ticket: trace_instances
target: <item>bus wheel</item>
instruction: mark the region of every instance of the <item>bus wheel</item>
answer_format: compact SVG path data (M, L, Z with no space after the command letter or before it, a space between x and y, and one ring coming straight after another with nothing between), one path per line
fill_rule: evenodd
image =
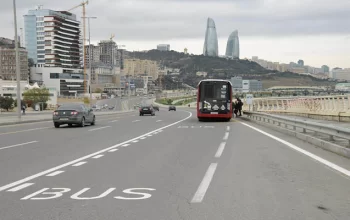
M203 118L199 117L198 116L198 121L202 122L203 120Z

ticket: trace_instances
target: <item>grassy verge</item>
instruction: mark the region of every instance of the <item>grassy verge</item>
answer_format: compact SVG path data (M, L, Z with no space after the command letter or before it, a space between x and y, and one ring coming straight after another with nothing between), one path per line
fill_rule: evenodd
M184 97L177 97L173 99L171 98L167 98L157 99L156 102L164 105L171 105L174 101L184 99L184 100L178 102L174 105L182 105L190 103L195 101L196 99L196 97L192 96L188 96Z

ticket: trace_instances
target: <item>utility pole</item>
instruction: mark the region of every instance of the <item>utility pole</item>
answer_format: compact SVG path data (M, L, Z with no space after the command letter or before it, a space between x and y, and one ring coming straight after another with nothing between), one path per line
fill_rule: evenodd
M17 88L17 109L18 119L20 122L21 118L21 100L20 81L20 66L19 57L18 38L17 27L16 8L16 0L13 0L13 10L14 20L15 38L15 45L16 63L16 70Z
M92 107L92 91L91 87L92 71L92 51L91 40L90 23L90 19L96 19L97 17L81 17L85 19L86 18L88 19L88 24L89 40L89 99L90 107Z

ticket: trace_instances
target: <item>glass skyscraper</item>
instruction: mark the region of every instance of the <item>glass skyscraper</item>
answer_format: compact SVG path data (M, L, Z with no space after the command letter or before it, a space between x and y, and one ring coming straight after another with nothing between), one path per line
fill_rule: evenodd
M230 35L227 42L226 53L225 55L228 57L235 59L239 59L239 41L238 32L239 31L235 30Z
M29 10L28 14L24 16L25 42L25 46L28 52L28 58L32 58L35 64L41 64L46 66L57 67L79 68L80 66L81 38L80 40L80 22L76 20L76 15L69 12L61 11L55 11L39 7L34 10Z
M207 26L205 35L205 39L203 51L203 55L206 56L218 56L218 41L217 36L215 23L213 19L212 18L208 18L207 21Z

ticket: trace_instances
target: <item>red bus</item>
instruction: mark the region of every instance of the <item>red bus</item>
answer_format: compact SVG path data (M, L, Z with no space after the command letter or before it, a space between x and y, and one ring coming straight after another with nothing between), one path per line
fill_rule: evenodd
M199 82L198 86L197 99L197 117L199 121L203 121L205 119L215 118L218 119L223 119L226 121L230 121L233 112L232 105L232 85L229 80L211 79L206 79L208 80L203 80Z

